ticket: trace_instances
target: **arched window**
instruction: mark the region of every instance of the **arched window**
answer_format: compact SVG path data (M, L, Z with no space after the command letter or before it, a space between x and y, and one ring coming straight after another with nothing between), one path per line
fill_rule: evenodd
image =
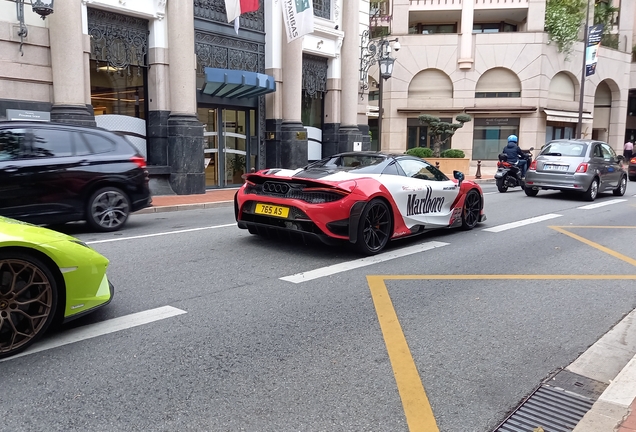
M519 78L511 70L504 68L493 68L484 73L480 78L476 85L475 98L517 98L521 96L521 84Z
M554 76L550 82L549 89L549 99L565 101L575 101L575 85L570 76L563 72L559 72Z
M453 97L453 84L449 76L440 70L434 69L427 69L416 74L409 85L408 94L409 99L420 99L447 98L449 99Z

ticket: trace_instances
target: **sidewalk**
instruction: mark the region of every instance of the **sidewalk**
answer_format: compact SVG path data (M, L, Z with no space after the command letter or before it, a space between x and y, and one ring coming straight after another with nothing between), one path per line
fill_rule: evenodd
M226 189L217 189L207 190L205 194L187 195L161 195L153 196L152 207L141 210L134 214L158 213L165 212L208 208L231 205L235 194L238 188L228 188ZM487 183L494 182L494 175L497 167L481 166L481 179L476 179L476 166L471 166L469 172L472 174L466 176L466 180L471 180L477 183Z

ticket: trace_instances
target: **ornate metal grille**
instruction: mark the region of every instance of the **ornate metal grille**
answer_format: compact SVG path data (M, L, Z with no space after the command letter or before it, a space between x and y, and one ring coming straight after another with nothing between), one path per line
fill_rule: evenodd
M224 0L194 0L194 17L202 19L227 24L227 15ZM259 9L256 11L244 14L240 16L240 27L246 29L262 32L264 32L264 9L263 0L259 0Z
M313 0L314 16L327 19L331 19L331 0Z
M305 94L313 98L322 98L323 94L327 91L327 76L328 60L327 58L303 54L302 74L303 78L302 83L302 87Z
M91 40L91 59L95 60L99 69L101 61L114 71L123 72L125 69L130 76L130 66L137 66L137 74L141 76L141 67L147 67L148 37L149 33L147 20L96 9L88 8L88 30Z
M265 48L264 44L229 38L199 31L195 31L195 50L198 64L202 67L210 67L223 69L242 70L261 73L264 73L265 65Z

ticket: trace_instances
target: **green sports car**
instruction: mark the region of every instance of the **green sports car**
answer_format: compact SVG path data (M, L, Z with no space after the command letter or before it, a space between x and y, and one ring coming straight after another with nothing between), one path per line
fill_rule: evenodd
M0 216L0 358L13 355L25 349L36 340L53 324L58 324L81 316L109 303L113 296L113 285L107 280L106 271L110 261L79 240L61 233Z

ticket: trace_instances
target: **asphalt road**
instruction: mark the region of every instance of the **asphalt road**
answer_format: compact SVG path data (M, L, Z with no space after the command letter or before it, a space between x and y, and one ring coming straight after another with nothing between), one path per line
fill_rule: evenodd
M631 182L624 198L603 194L593 203L601 206L581 209L589 204L556 192L543 192L531 199L517 189L500 195L493 184L483 185L488 220L470 232L444 230L393 243L377 260L364 260L349 248L262 239L235 227L232 207L133 216L125 230L114 234L91 234L80 224L63 227L111 259L109 275L117 290L112 304L55 332L34 346L60 341L77 330L103 329L101 335L0 362L1 431L433 431L427 420L442 432L491 431L547 376L572 362L636 306L634 280L615 279L615 275L634 275L636 227L636 183ZM111 320L142 312L148 314L148 321L117 331ZM154 310L168 306L174 315L159 319Z

